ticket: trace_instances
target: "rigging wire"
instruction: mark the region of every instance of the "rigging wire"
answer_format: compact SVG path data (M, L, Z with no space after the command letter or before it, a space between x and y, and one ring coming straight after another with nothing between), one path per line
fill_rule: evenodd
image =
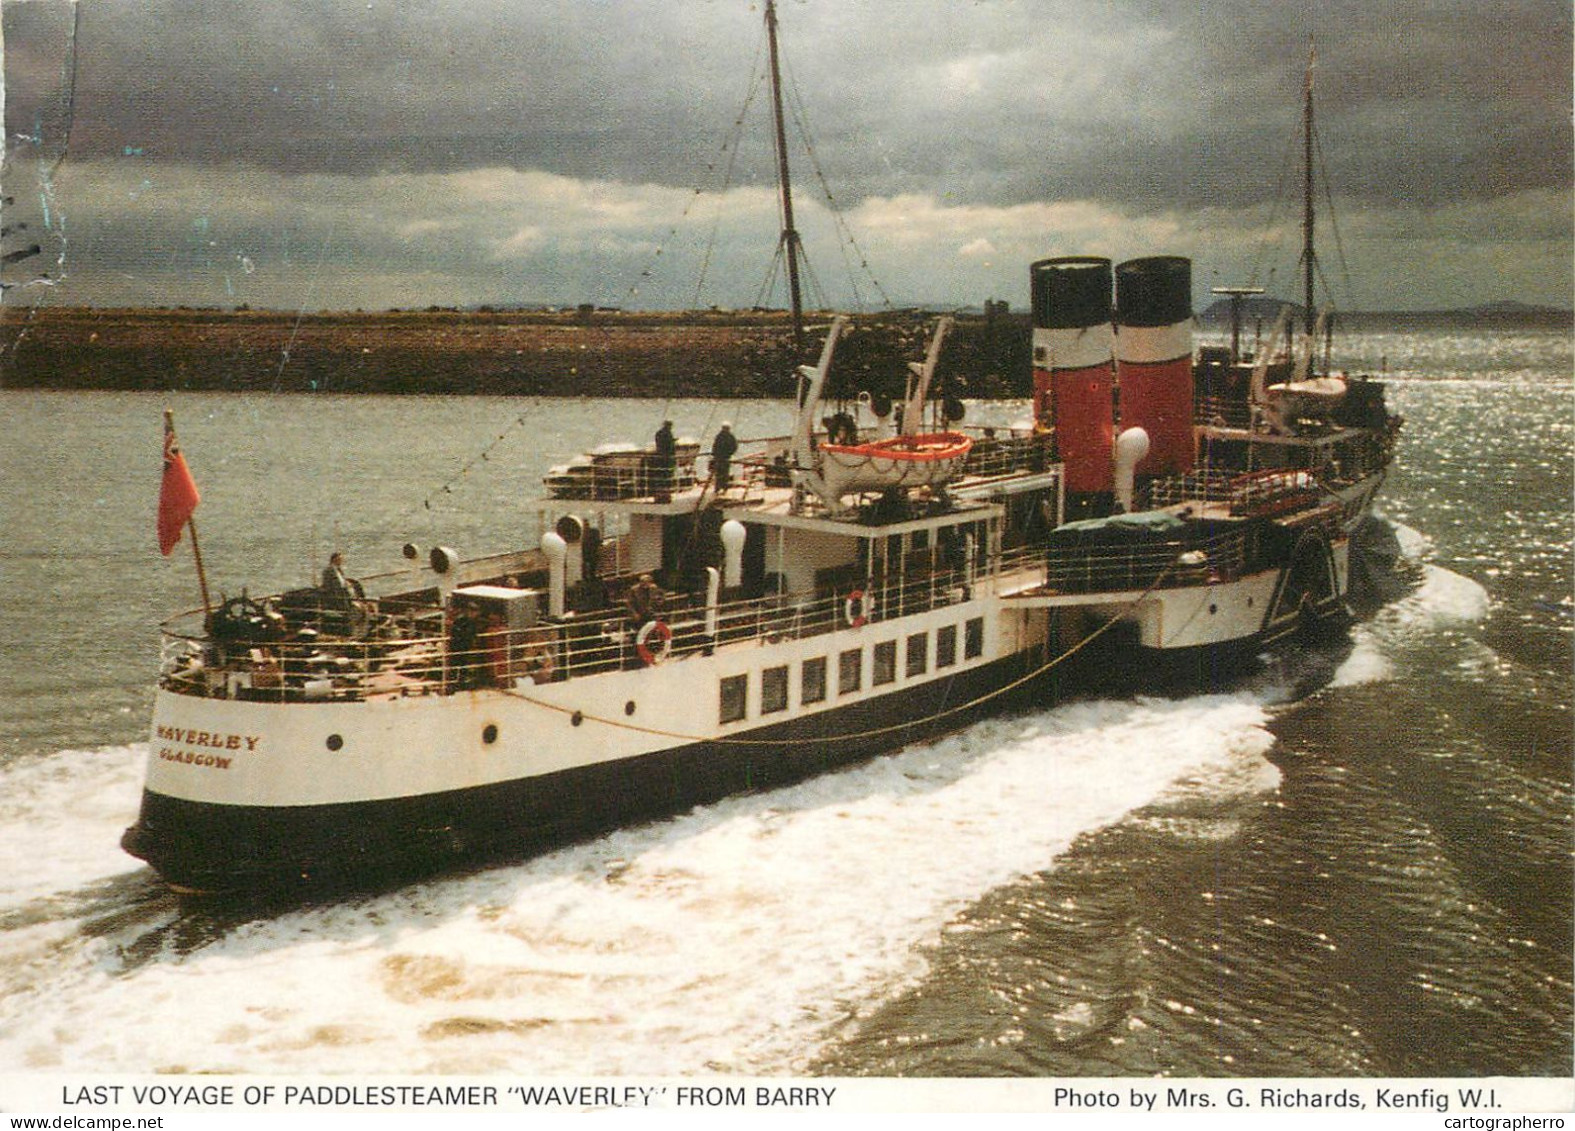
M452 495L454 486L467 478L473 469L481 464L490 462L491 453L517 429L523 427L532 420L532 410L540 406L540 398L533 398L531 405L519 415L497 435L476 455L438 487L431 490L421 503L412 513L431 512L433 503L440 495Z
M1282 207L1290 197L1286 185L1296 166L1297 131L1288 131L1285 152L1280 165L1280 175L1276 185L1270 217L1259 242L1249 280L1249 285L1258 285L1266 261L1276 248L1284 246L1285 233L1279 229ZM1332 187L1320 133L1315 122L1312 137L1318 179L1330 231L1333 237L1342 280L1342 292L1348 296L1354 295L1354 285L1334 202ZM1335 290L1320 258L1315 256L1314 265L1315 274L1330 302L1334 300ZM1267 281L1272 281L1276 270L1270 267Z
M870 266L869 258L840 209L840 203L831 190L809 129L805 105L788 60L781 61L786 81L789 112L828 208L838 239L838 247L856 306L862 310L865 304L857 276L860 269L866 274L885 308L892 309L892 301ZM704 305L703 292L714 260L722 219L721 200L733 186L749 116L768 77L763 61L767 37L762 24L743 102L721 147L726 156L719 185L712 189L719 202L704 244L692 304L697 309ZM668 246L677 239L681 226L709 190L696 186L677 220L667 231L663 243L654 249L625 296L629 301L639 294L642 282L655 277L658 261L666 257ZM780 239L753 305L765 306L782 273L783 250ZM800 260L822 307L830 300L813 271L806 255ZM857 270L848 256L850 247L857 260ZM715 172L718 163L709 162L705 169Z
M1296 136L1291 136L1287 143L1273 199L1272 210L1255 254L1254 265L1249 276L1249 286L1272 283L1276 269L1270 266L1266 280L1263 275L1264 266L1271 255L1284 246L1286 234L1280 227L1284 206L1291 195L1286 190L1287 183L1295 168ZM1355 292L1335 205L1320 133L1314 125L1313 140L1322 198L1339 261L1343 291L1347 296ZM1315 257L1314 270L1326 296L1333 302L1335 290L1319 256Z
M790 64L783 64L787 85L787 109L796 128L806 156L810 159L813 168L816 164L814 143L808 128L807 119ZM809 284L809 289L815 297L814 307L824 308L830 305L830 300L813 269L806 250L800 239L798 246L802 270Z
M743 105L735 118L731 132L723 142L723 151L728 155L721 184L717 190L719 201L732 186L734 173L740 151L740 145L749 112L764 83L765 71L761 64L765 39L762 31ZM722 209L719 205L713 217L713 221L703 253L693 304L697 308L701 306L703 291L721 225ZM696 188L696 196L700 195L704 190Z
M790 66L787 66L789 104L812 168L825 199L836 230L842 238L838 242L838 248L843 260L856 306L863 310L864 302L859 290L857 274L849 262L847 253L850 246L857 255L860 267L868 276L871 284L880 295L884 307L889 310L894 304L870 266L867 255L856 238L831 189L818 155L818 151L810 132L804 104Z
M759 309L765 306L770 295L775 289L776 283L782 269L784 258L784 243L779 239L776 245L773 257L768 266L766 275L755 297L754 306Z
M1259 241L1252 268L1249 274L1248 286L1267 285L1267 280L1272 278L1276 268L1268 264L1269 257L1283 246L1285 234L1279 227L1282 221L1282 209L1289 197L1287 184L1295 168L1295 155L1297 147L1297 131L1293 130L1288 133L1279 168L1279 175L1272 198L1270 215ZM1264 273L1266 268L1269 274L1266 280Z
M1334 205L1331 181L1329 177L1320 135L1315 126L1314 133L1314 146L1317 158L1317 169L1321 179L1329 222L1343 279L1344 292L1354 304L1355 291ZM1333 289L1325 277L1324 285L1332 300ZM1324 278L1320 264L1319 277Z
M765 36L762 28L750 74L743 106L735 119L730 133L723 141L723 152L728 154L722 186L716 190L719 199L731 185L746 117L760 89L765 74L760 62L764 51ZM654 249L646 264L626 293L626 298L632 300L640 291L641 281L655 277L658 260L664 255L666 245L676 241L681 227L706 192L704 186L697 186L691 193L677 220L670 226L662 243ZM698 308L701 304L701 293L711 262L721 221L720 206L713 221L712 229L702 254L702 262L693 305ZM714 172L717 164L708 161L706 169Z
M812 293L816 298L815 308L824 309L830 305L829 297L821 283L806 255L801 262L801 269L807 284L806 290Z

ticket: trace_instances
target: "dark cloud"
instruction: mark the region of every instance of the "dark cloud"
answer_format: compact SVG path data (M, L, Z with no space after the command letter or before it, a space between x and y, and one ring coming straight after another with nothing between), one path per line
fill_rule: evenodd
M1490 6L1456 0L1331 0L1305 12L1249 0L1182 6L1170 0L919 0L898 5L852 0L779 0L790 97L812 132L813 158L794 152L800 190L843 207L913 194L958 206L1002 209L1081 201L1130 218L1265 207L1291 167L1309 35L1316 35L1319 150L1335 191L1348 205L1376 210L1441 209L1502 200L1517 210L1528 193L1568 194L1571 183L1571 10L1566 0L1515 0ZM639 0L359 0L148 0L135 4L25 0L4 5L6 118L11 177L66 155L94 174L80 179L75 215L118 214L78 236L109 257L136 257L110 248L142 222L92 193L94 177L120 194L172 184L179 170L215 170L234 181L206 180L204 209L244 247L259 243L255 207L249 179L289 193L319 176L381 188L386 177L459 176L478 170L540 171L588 182L687 190L770 184L775 173L764 127L761 5L735 0L653 4ZM411 242L354 223L355 207L336 205L340 238L380 265L411 253ZM428 250L475 270L511 236L476 220L463 241ZM160 239L188 240L191 216L161 216ZM748 128L734 130L747 99ZM293 226L285 208L271 222Z
M449 171L496 163L590 177L696 185L740 107L761 36L757 11L743 2L666 5L578 0L528 4L250 3L228 0L161 0L133 5L87 3L82 12L73 150L90 157L137 149L170 161L250 163L289 172ZM1202 6L1147 3L1014 3L878 5L808 1L781 5L793 84L817 135L819 158L858 192L942 191L997 203L1056 196L1118 196L1151 206L1231 200L1262 191L1262 170L1294 121L1309 28L1277 6L1239 0ZM1570 7L1562 3L1404 3L1322 5L1317 14L1321 129L1327 153L1366 200L1444 200L1569 183ZM8 73L19 64L13 133L34 110L27 79L58 68L63 5L40 0L7 7ZM755 156L738 175L768 177L770 162ZM868 160L876 136L888 161Z

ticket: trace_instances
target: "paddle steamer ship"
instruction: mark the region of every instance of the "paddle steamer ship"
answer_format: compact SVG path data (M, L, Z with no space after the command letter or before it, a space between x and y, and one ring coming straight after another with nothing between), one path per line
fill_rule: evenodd
M829 437L816 421L845 318L831 324L818 365L801 367L799 407L789 435L743 445L722 483L694 445L598 452L548 474L538 537L514 551L469 561L440 546L354 595L310 587L167 622L142 811L122 843L179 888L208 891L342 880L538 848L746 790L791 781L960 727L993 711L1052 700L1063 681L1099 681L1077 662L1098 650L1100 671L1115 679L1180 656L1208 667L1345 612L1351 542L1386 472L1398 426L1376 381L1308 377L1290 351L1269 346L1255 359L1191 346L1190 264L1164 256L1118 265L1084 257L1033 265L1035 421L999 436L943 419L944 399L928 397L946 321L891 418L854 420L854 432ZM1339 381L1342 391L1286 404L1306 380Z
M831 323L817 366L803 366L791 433L745 445L726 466L698 467L700 444L669 438L650 449L608 445L549 472L536 537L505 553L469 561L447 548L405 548L413 566L350 592L340 584L235 600L166 623L141 814L121 842L180 889L216 891L350 880L535 849L742 791L784 783L958 728L991 712L1052 701L1064 684L1124 688L1151 671L1190 667L1207 675L1304 627L1341 619L1351 578L1351 547L1390 463L1398 426L1378 382L1315 371L1310 179L1304 228L1308 322L1297 336L1283 322L1259 349L1207 347L1193 355L1190 262L1179 258L1050 258L1032 266L1034 419L1006 435L962 426L947 397L930 397L949 320L942 320L896 411L870 397L819 415L845 319ZM796 338L801 314L779 94L778 155ZM160 535L167 553L197 497L188 477ZM777 88L775 5L766 4L774 92Z

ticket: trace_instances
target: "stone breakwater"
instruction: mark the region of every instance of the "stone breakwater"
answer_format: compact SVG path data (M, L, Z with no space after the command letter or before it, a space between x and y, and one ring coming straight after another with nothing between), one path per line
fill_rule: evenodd
M821 334L813 324L799 357L785 316L778 313L676 313L465 311L294 314L289 312L174 309L138 310L53 307L0 307L0 388L590 396L792 396L794 368L818 355ZM1029 379L1029 330L1024 317L960 318L942 367L967 378L957 396L1025 396ZM851 393L863 388L900 394L907 362L921 357L934 317L906 313L856 318L857 332L838 349L838 370Z

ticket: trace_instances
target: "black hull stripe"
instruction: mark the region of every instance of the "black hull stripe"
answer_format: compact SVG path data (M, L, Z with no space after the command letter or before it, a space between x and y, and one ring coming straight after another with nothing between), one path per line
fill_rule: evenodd
M460 790L371 802L289 807L247 806L192 802L145 790L138 822L124 833L122 847L153 865L169 883L203 892L342 882L353 876L430 871L457 859L526 855L612 828L665 816L739 792L788 784L920 740L951 732L1006 707L1049 703L1058 693L1055 670L969 709L934 718L936 710L980 698L1027 674L1043 660L1025 653L903 691L745 732L749 745L708 742L686 744L619 761ZM834 737L887 726L908 717L914 721L879 739Z
M138 822L123 834L122 848L149 863L172 885L199 892L249 893L379 882L430 874L463 861L518 859L612 829L662 817L745 791L782 786L961 728L984 718L1014 710L1048 707L1076 690L1119 696L1157 687L1179 692L1219 688L1221 681L1252 669L1265 646L1296 631L1290 623L1230 643L1160 651L1138 647L1136 625L1120 625L1070 662L1044 670L1042 654L1023 653L912 688L729 736L749 738L749 745L700 741L622 760L455 791L368 802L288 807L241 806L187 801L144 789ZM883 731L879 740L859 736L907 718L912 724ZM1003 686L1021 680L1010 694L997 694Z

